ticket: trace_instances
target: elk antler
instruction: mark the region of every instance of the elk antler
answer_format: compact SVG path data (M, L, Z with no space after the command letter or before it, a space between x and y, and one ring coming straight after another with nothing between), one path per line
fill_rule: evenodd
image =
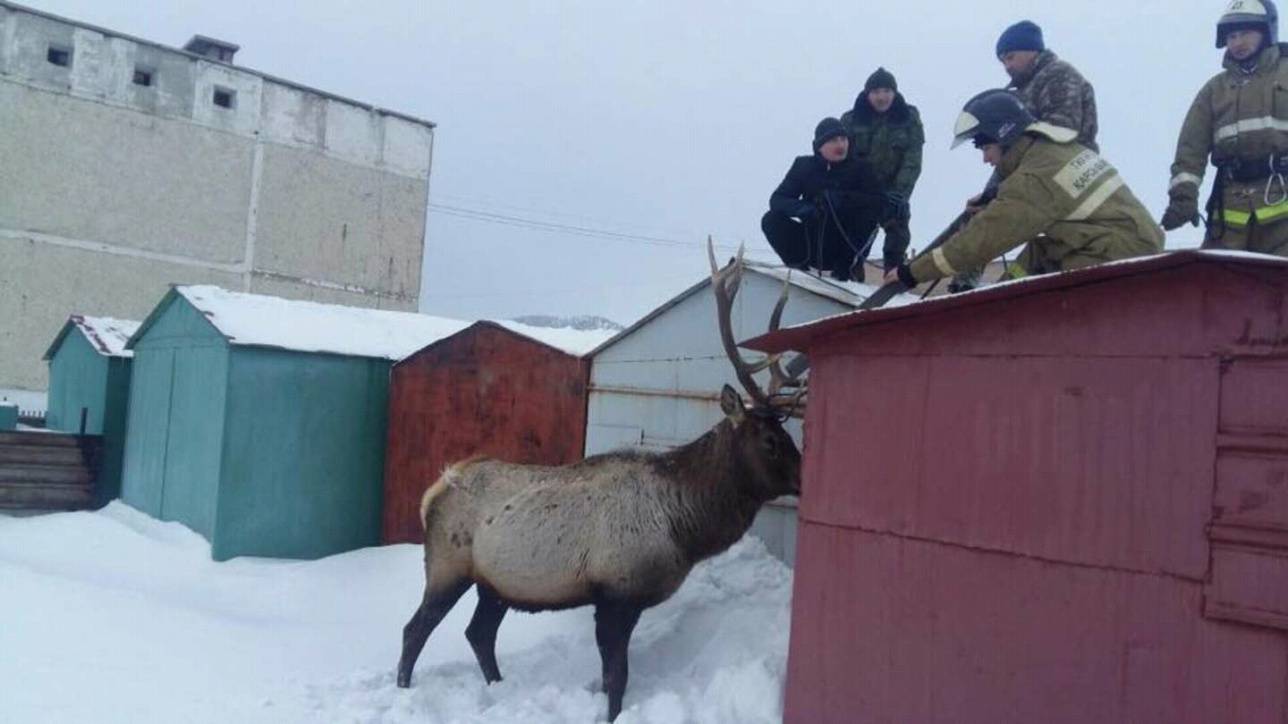
M760 406L770 408L797 408L806 393L807 386L798 378L788 376L781 367L778 355L770 355L755 361L748 361L742 357L732 331L731 315L733 303L740 286L743 269L743 248L740 244L736 258L728 265L722 269L717 266L712 239L708 236L708 254L712 276L712 287L716 300L718 324L724 349L734 367L736 376L753 401ZM770 317L769 332L777 331L780 325L782 313L788 298L790 275ZM771 378L767 394L754 380L753 374L769 369ZM793 387L798 390L785 401L780 395L782 388Z

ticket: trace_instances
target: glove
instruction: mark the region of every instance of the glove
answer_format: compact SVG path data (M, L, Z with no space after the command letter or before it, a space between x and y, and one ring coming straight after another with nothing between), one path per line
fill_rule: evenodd
M1161 226L1167 231L1176 230L1188 222L1198 227L1200 219L1195 198L1173 197L1160 222Z
M883 273L887 272L900 266L904 262L904 258L900 257L883 257L882 267Z
M917 286L918 282L912 274L908 263L899 263L896 268L896 273L900 282L911 289Z
M788 215L800 219L802 222L811 220L817 217L819 212L818 208L814 203L804 200L798 200Z
M910 217L910 207L907 199L903 194L892 191L888 191L882 194L883 206L883 214L886 219L903 219Z

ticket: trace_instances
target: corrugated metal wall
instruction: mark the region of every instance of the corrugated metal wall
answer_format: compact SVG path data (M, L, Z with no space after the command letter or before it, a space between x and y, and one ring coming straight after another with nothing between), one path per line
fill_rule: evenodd
M588 362L486 323L480 323L437 343L394 366L389 407L388 457L385 468L384 542L420 542L423 538L418 506L423 493L448 464L480 454L513 462L558 465L580 460L584 442Z
M601 351L593 359L585 454L592 455L624 447L665 449L694 440L723 419L718 400L721 387L727 383L739 388L733 370L721 344L713 292L707 285ZM735 339L745 339L765 333L773 307L782 291L782 282L749 270L737 297L731 318ZM794 559L796 498L783 498L763 508L751 531L762 538L777 556L790 564ZM783 327L850 311L850 306L794 287L783 315ZM802 443L798 420L787 425L798 445ZM767 372L757 379L767 385Z
M107 400L109 359L95 351L79 330L73 327L65 336L49 363L50 377L46 417L47 429L76 433L80 431L81 408L87 410L85 434L102 435L104 426L104 416Z
M102 505L120 496L132 359L100 355L77 329L71 329L50 360L50 384L47 428L77 434L80 430L82 407L86 412L85 434L103 436L103 445L94 486L96 505Z
M1002 300L837 333L810 348L813 373L785 718L788 722L1284 722L1288 717L1288 519L1276 481L1288 480L1287 447L1288 332L1283 274L1194 266ZM1223 544L1213 521L1274 536ZM1246 472L1248 437L1236 438L1234 429L1250 425L1261 448Z
M229 374L228 413L223 433L222 464L216 533L212 541L212 556L217 560L246 555L312 559L379 543L379 539L390 362L386 360L239 347L233 349Z
M176 295L135 345L122 485L122 500L158 519L182 522L209 539L213 539L222 452L229 351L227 343L198 312Z

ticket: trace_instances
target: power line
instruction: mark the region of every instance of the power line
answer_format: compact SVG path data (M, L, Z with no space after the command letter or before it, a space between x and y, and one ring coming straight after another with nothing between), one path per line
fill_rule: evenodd
M509 214L503 214L484 210L432 202L429 205L431 212L454 217L486 223L586 237L597 238L622 242L674 248L688 248L701 247L702 243L666 237L636 234L548 221ZM729 251L736 251L737 247L723 244L715 244L716 248Z

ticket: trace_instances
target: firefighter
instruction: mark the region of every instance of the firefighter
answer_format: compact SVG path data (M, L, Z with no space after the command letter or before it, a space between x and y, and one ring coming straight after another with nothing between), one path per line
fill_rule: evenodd
M887 274L886 281L899 280L909 287L976 266L1024 244L1024 248L1009 272L1011 278L1078 268L1161 251L1164 236L1113 166L1092 150L1076 142L1078 131L1037 121L1012 92L1000 89L983 92L967 102L956 124L954 147L970 139L983 153L984 162L994 167L1000 179L997 197L970 220L964 228L940 246Z
M1180 132L1169 188L1169 204L1160 223L1168 231L1199 221L1198 195L1209 156L1216 168L1213 190L1206 206L1208 215L1204 246L1210 248L1239 249L1288 256L1288 150L1288 63L1277 40L1278 12L1272 0L1234 0L1217 22L1216 48L1225 48L1224 70L1204 85L1193 102Z

